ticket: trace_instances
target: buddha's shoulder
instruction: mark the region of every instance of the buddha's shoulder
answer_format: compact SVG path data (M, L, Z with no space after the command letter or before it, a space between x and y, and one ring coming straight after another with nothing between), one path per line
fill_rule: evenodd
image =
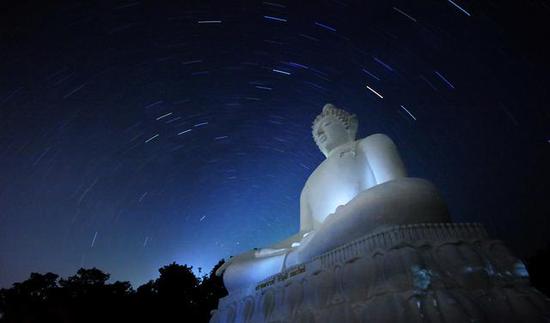
M316 167L308 177L308 178L306 181L306 187L312 183L319 175L318 174L322 172L322 171L326 166L327 158Z

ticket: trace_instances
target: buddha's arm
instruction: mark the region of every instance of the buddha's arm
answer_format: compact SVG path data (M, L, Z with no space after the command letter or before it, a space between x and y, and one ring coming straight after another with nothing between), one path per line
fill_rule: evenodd
M379 184L395 179L407 176L407 173L396 146L392 140L387 136L383 134L374 134L362 140L360 144L361 144L369 165L372 171L377 184Z
M302 235L313 230L313 220L307 196L307 183L301 193L300 200L300 231L301 232L297 233Z

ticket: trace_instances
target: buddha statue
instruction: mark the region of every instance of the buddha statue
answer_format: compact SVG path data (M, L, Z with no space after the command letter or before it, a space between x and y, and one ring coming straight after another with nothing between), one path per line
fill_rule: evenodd
M312 127L313 137L317 145L326 158L311 174L303 187L300 198L300 229L298 233L280 242L265 248L257 248L231 258L216 272L223 277L224 283L230 294L242 290L253 290L257 283L292 266L309 261L323 253L368 234L374 233L396 225L435 222L450 222L447 208L434 185L423 179L407 177L407 172L397 150L396 146L388 136L381 134L375 134L356 140L358 124L357 117L330 104L326 104L319 115L315 119Z

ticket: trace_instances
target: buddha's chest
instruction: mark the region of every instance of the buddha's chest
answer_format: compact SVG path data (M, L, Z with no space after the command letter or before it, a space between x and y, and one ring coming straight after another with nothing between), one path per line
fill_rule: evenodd
M307 197L307 202L312 216L317 223L322 223L327 216L335 211L338 206L346 204L360 192L370 187L374 183L374 179L366 158L363 153L351 150L333 155L326 159L312 174L306 183Z

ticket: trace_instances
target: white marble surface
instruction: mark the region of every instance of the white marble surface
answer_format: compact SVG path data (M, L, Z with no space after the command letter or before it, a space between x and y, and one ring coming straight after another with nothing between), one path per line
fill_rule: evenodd
M529 285L528 277L523 263L513 256L501 241L489 239L481 224L432 223L395 226L380 232L365 236L323 254L310 261L288 269L257 284L254 290L244 294L231 294L219 301L219 309L213 313L211 323L262 322L473 322L546 322L550 314L550 300Z
M214 312L211 322L500 322L548 322L550 315L549 300L529 285L527 272L523 263L511 255L501 242L489 239L481 225L451 223L446 206L434 185L423 179L409 178L394 143L386 135L376 134L356 141L357 121L355 116L327 104L313 124L313 136L321 151L327 158L313 171L304 186L300 200L300 232L269 247L252 250L232 258L217 271L223 278L230 295L220 300L218 310Z
M300 230L297 234L271 246L247 252L232 258L218 270L218 274L222 275L227 289L231 293L248 288L259 280L278 272L289 266L305 261L323 252L369 231L377 225L392 225L398 223L401 217L406 224L413 219L417 222L444 221L448 220L447 212L434 187L426 181L405 178L407 174L394 142L384 134L375 134L359 140L355 140L358 122L354 116L327 103L320 115L316 118L312 128L312 133L315 141L326 158L309 176L300 195ZM413 211L417 213L416 217L412 216Z

